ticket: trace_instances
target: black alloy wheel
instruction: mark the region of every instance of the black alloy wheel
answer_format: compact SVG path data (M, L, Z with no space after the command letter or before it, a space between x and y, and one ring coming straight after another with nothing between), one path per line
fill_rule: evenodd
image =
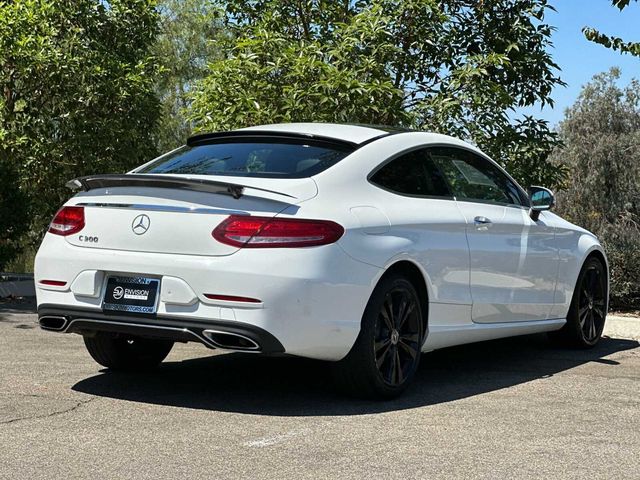
M603 331L606 315L606 288L604 276L602 270L599 264L591 263L586 267L580 288L578 307L578 321L585 343L594 344L598 341Z
M606 269L601 260L595 257L590 257L585 262L579 274L567 318L567 323L559 330L549 334L554 341L566 346L582 348L591 348L598 343L603 333L607 311L608 286Z
M422 344L425 338L425 327L426 303L420 296L411 280L400 273L390 273L382 278L372 293L363 315L360 334L348 355L333 366L334 378L342 389L355 396L368 398L385 399L397 397L407 388L414 376L420 361Z
M417 365L417 359L420 354L421 324L420 311L414 290L399 286L388 292L380 309L376 323L376 331L374 345L376 366L383 380L387 385L395 387L403 384L406 378L410 376Z

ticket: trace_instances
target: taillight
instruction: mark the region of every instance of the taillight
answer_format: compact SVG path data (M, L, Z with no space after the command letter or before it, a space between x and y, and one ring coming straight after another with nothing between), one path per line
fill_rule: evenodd
M57 235L66 236L76 233L82 230L85 225L84 208L75 206L65 206L59 210L53 219L49 227L49 232Z
M344 228L335 222L323 220L294 219L251 216L231 215L213 230L212 235L219 242L242 248L291 248L324 245L336 242L344 234Z

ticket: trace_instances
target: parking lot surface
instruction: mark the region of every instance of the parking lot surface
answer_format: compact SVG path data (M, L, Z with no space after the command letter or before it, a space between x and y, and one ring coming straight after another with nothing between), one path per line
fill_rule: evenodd
M334 478L469 478L640 479L640 346L635 339L605 338L596 349L587 351L560 350L550 345L544 336L529 336L448 349L423 355L416 382L403 398L388 402L370 402L343 397L332 389L325 364L292 358L266 358L244 354L220 354L195 344L177 345L159 371L142 374L117 374L101 369L87 354L80 336L46 333L37 328L35 315L0 307L0 479L124 478L135 479Z

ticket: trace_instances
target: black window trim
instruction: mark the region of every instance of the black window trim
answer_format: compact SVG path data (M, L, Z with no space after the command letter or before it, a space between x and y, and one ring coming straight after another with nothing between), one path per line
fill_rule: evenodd
M455 197L452 195L447 196L433 195L421 195L404 193L389 189L372 181L372 177L388 164L401 157L416 151L428 149L430 146L434 146L432 143L427 145L421 145L408 148L391 156L374 168L366 177L368 183L377 188L390 193L404 197L412 198L429 199L442 200L455 201ZM453 192L445 177L446 186L450 193Z
M414 146L393 155L375 167L367 176L367 180L371 185L394 194L407 197L449 200L464 202L477 203L514 207L528 210L531 208L529 196L519 183L502 167L496 162L480 151L464 146L449 143L439 142ZM400 193L383 187L371 181L371 177L379 170L395 159L403 155L413 151L439 147L459 149L474 154L481 159L488 162L493 165L514 184L520 192L522 197L526 202L522 204L518 204L490 201L479 199L458 199L454 196L413 195ZM451 187L445 177L443 174L449 191L452 192Z

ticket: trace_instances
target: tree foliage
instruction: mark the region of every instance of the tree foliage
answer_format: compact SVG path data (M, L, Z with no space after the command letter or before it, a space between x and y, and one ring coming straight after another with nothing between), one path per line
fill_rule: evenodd
M19 249L15 239L21 236L26 230L27 226L25 220L25 199L19 187L19 178L15 167L11 161L6 157L0 156L0 268L5 260L11 258Z
M63 186L68 179L79 175L110 171L125 171L154 154L153 133L159 111L154 85L157 64L148 51L155 39L158 19L153 0L76 0L70 3L51 0L0 1L0 165L3 169L1 210L18 212L25 205L30 223L20 216L20 222L32 227L32 241L37 242L44 228L55 211L68 195ZM2 231L6 232L11 216L2 215ZM17 227L9 225L14 248L16 244Z
M222 9L210 0L160 0L158 4L160 15L160 25L158 38L153 47L153 51L161 66L161 70L158 76L157 89L162 108L157 134L159 151L167 151L183 144L185 139L191 134L191 125L184 115L190 106L188 94L196 81L205 75L207 62L220 58L221 54L217 40L227 31L222 22Z
M583 27L583 33L588 40L602 45L615 51L619 51L622 53L627 53L640 58L640 42L627 42L618 37L607 35L592 27ZM621 11L631 4L631 0L611 0L612 5L616 7Z
M225 20L231 30L226 57L210 63L207 76L194 91L190 118L200 130L221 130L254 124L284 121L325 121L396 124L450 134L473 141L506 166L523 184L540 183L555 187L563 182L565 171L551 165L545 160L558 141L546 122L529 117L512 119L515 108L538 104L552 104L550 93L555 86L562 84L548 50L552 28L544 22L545 11L550 8L546 0L496 0L491 2L464 0L365 0L338 2L322 0L290 1L258 0L237 0L219 3L225 7Z
M570 220L588 229L598 235L607 252L611 267L612 289L611 296L612 306L620 308L638 307L640 303L640 82L634 80L624 89L615 84L621 74L616 68L607 73L597 75L582 91L576 103L567 111L565 120L559 125L564 147L554 152L554 159L567 165L571 172L570 181L559 197L560 212Z

